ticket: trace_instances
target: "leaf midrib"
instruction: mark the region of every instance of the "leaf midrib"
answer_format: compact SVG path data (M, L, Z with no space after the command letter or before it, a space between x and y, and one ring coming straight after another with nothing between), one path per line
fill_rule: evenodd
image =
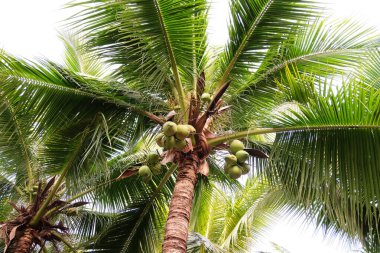
M234 56L227 67L220 81L219 82L218 87L219 87L225 83L229 75L236 63L246 46L248 42L255 30L255 29L261 21L268 10L274 1L275 0L271 0L267 2L267 3L263 8L258 16L252 24L248 31L244 37L241 43Z

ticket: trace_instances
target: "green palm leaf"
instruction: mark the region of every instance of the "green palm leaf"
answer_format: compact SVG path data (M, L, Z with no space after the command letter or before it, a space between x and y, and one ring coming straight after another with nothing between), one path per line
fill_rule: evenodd
M231 5L231 18L229 27L230 39L224 51L219 58L221 71L218 77L219 85L229 80L238 81L247 74L258 67L265 57L267 50L281 42L285 37L295 33L297 26L304 24L305 22L318 15L318 9L314 1L272 0L261 0L259 1L245 0L234 1Z

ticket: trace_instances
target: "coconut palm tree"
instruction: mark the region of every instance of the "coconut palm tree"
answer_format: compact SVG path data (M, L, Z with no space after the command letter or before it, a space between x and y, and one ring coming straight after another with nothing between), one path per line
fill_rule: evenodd
M229 40L221 51L211 50L207 44L207 23L208 3L202 0L104 1L73 2L72 6L83 6L84 10L73 17L68 27L81 33L85 40L81 50L90 51L85 57L67 43L68 48L64 67L48 61L36 63L2 54L1 66L3 106L1 155L11 174L8 179L31 188L39 182L38 173L60 174L55 183L32 218L24 223L18 239L22 241L28 228L35 229L64 181L69 193L82 195L80 190L91 188L92 181L77 183L78 179L102 174L101 180L122 171L126 181L118 181L94 195L108 210L127 210L122 217L123 222L134 219L135 223L123 245L122 252L132 249L144 250L157 244L141 244L149 238L160 239L153 233L165 223L163 252L185 252L195 191L199 177L208 177L222 184L234 185L234 181L219 168L231 141L238 139L243 140L256 170L266 176L272 185L281 186L288 196L300 206L327 221L339 217L333 225L355 234L361 224L373 224L377 217L376 206L379 189L377 180L379 161L376 157L380 147L376 144L379 137L379 102L377 89L366 82L350 82L341 86L325 81L333 75L356 71L368 54L378 47L378 39L371 30L349 21L330 23L321 18L321 5L309 0L236 0L230 4ZM142 138L144 134L158 134L168 121L163 130L167 137L159 150L161 162L169 167L165 174L154 176L152 181L138 182L136 167L120 166L113 158L123 159L124 147ZM181 125L193 133L178 134L177 139L172 136L177 125ZM236 178L245 167L235 167L233 174L227 167L227 174ZM372 239L375 229L371 228L367 231ZM106 68L101 68L100 59L108 64ZM167 208L162 203L170 199L171 203Z

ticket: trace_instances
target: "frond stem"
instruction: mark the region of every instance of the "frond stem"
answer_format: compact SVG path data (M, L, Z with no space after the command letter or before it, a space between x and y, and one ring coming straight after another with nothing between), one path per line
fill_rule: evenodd
M36 214L32 219L29 224L32 226L36 226L44 214L48 205L49 205L51 201L55 195L57 191L66 177L66 175L68 172L72 167L78 155L82 149L83 147L84 140L89 131L88 127L87 130L86 128L82 134L82 135L81 139L71 157L65 166L57 181L55 183L53 187L44 201Z
M156 9L163 35L165 43L169 56L175 80L175 86L178 93L178 101L182 111L183 111L184 115L188 115L186 113L186 109L185 94L181 81L173 49L170 42L165 23L161 10L160 5L158 0L154 0L154 4ZM187 121L186 117L184 121Z
M61 241L71 250L70 252L78 253L77 252L77 250L63 237L58 233L55 231L51 231L51 233Z
M9 77L16 78L16 80L29 82L32 85L44 87L55 90L57 90L82 96L92 98L99 101L103 101L106 103L114 104L115 106L119 106L124 107L141 114L145 116L150 119L156 123L161 125L165 123L162 119L150 112L143 110L124 101L119 99L107 97L103 95L96 94L78 89L71 88L58 85L44 82L32 79L28 79L23 77L13 76L15 75Z
M296 126L292 127L272 128L264 128L248 130L243 131L234 133L228 134L214 138L208 139L208 145L213 146L227 142L234 139L240 139L252 135L256 135L274 133L293 131L314 130L322 130L345 129L380 129L380 126L374 125L325 125L321 126Z
M261 21L267 11L270 7L274 0L270 0L264 7L259 14L245 35L241 43L230 62L223 74L223 75L217 86L217 90L219 88L226 82L229 75L247 44L254 31L258 25Z
M24 156L24 160L27 172L28 178L28 187L31 189L34 183L34 178L33 171L31 163L31 159L29 155L28 147L26 143L26 138L23 133L13 108L11 104L7 98L5 96L4 101L4 102L10 113L14 124L16 129L15 129L20 140L20 144L22 148L22 152Z

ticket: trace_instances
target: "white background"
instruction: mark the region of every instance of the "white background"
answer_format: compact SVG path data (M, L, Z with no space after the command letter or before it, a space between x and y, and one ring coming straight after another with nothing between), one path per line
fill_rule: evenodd
M34 58L45 57L60 62L62 57L63 47L58 38L58 31L62 30L62 20L68 17L72 14L72 10L62 10L63 5L68 1L62 0L0 0L0 49L3 49L10 53L28 58ZM321 233L315 233L312 228L302 227L300 222L291 222L283 220L279 217L280 222L272 227L268 234L268 241L258 248L253 249L252 252L258 252L258 250L262 250L266 252L271 252L267 245L270 240L284 247L292 253L342 253L353 252L358 249L353 246L351 250L344 246L342 242L322 241L323 237ZM380 28L380 0L330 0L329 6L331 10L331 14L333 18L338 18L351 16L361 20L363 23ZM214 45L219 45L223 44L227 37L227 32L224 25L227 18L228 5L227 0L215 0L211 11L210 30L213 34L210 38L210 43Z

